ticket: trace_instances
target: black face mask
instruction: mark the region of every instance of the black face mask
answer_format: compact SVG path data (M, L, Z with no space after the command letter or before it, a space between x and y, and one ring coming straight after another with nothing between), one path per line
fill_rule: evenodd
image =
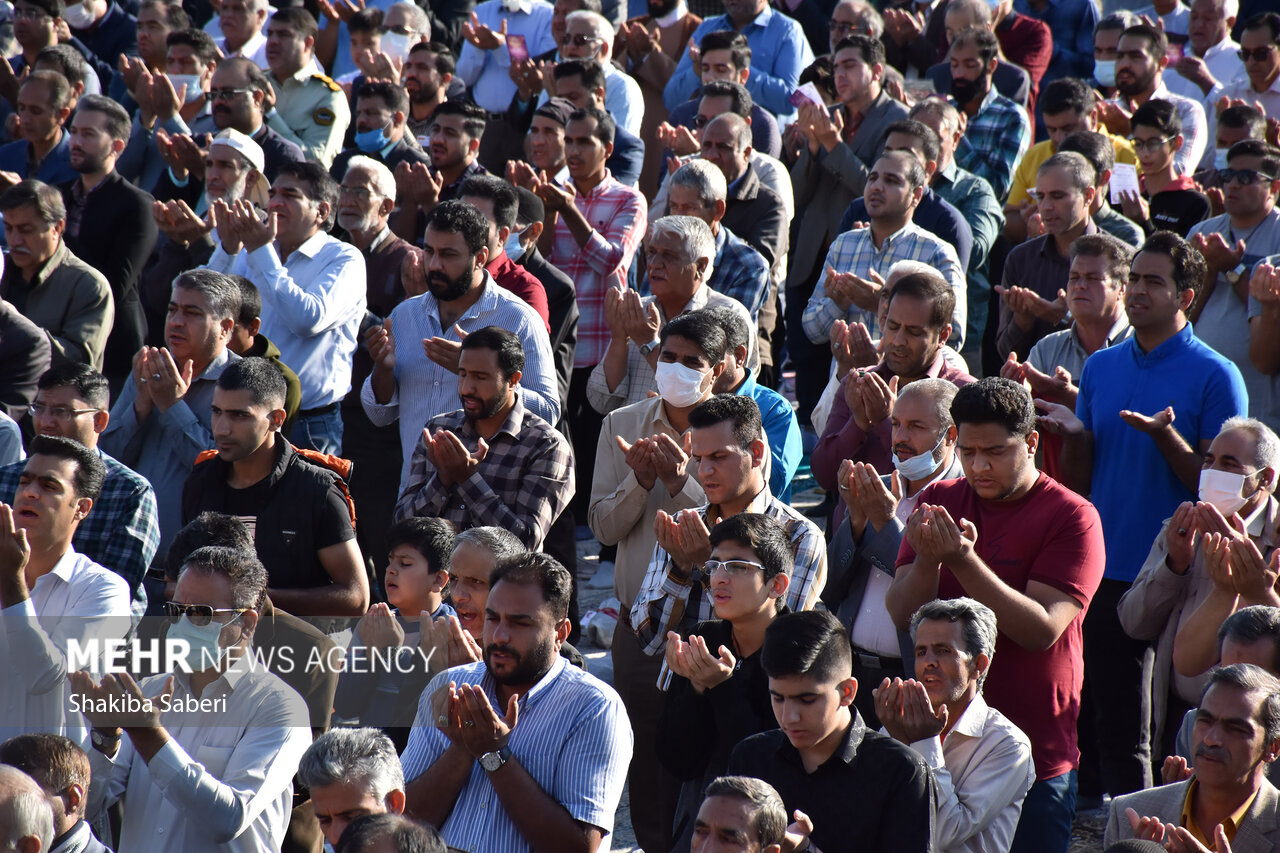
M953 78L951 86L951 93L956 102L962 105L970 102L986 92L986 74L974 80L968 80Z

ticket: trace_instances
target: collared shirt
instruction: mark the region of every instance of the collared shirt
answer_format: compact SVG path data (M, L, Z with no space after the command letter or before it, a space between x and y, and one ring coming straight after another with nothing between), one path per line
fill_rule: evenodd
M32 177L54 186L69 182L78 178L79 174L71 168L69 160L70 137L68 132L63 131L58 142L40 162L33 167L34 149L30 142L20 139L0 147L0 170L13 172L24 178Z
M269 72L270 68L266 56L266 36L261 30L253 34L239 50L231 51L227 46L225 37L216 38L216 44L224 56L250 59L265 72Z
M633 749L633 736L626 711L615 689L557 656L548 673L519 699L519 721L507 740L513 757L544 791L562 806L575 821L601 828L608 842ZM477 760L449 815L439 829L450 847L488 853L521 853L532 849L517 828ZM504 707L498 700L495 683L483 662L449 669L435 677L423 692L417 715L402 760L406 781L411 781L429 769L451 744L443 731L437 728L433 697L450 683L480 685L493 707Z
M1060 253L1053 234L1045 234L1022 243L1013 249L1007 258L1003 274L1004 287L1018 286L1030 289L1046 300L1052 301L1057 298L1058 291L1067 288L1070 265L1070 258ZM1031 330L1024 330L1015 323L1014 314L1005 301L1000 300L996 348L1003 359L1010 352L1016 352L1024 359L1033 345L1056 329L1049 322L1035 317ZM1099 228L1091 218L1085 225L1084 235L1098 234Z
M1090 78L1093 72L1093 31L1099 19L1098 7L1093 0L1051 0L1040 10L1033 9L1029 0L1014 0L1014 11L1045 22L1049 27L1053 35L1052 57L1048 69L1041 82L1042 89L1053 80L1065 77Z
M100 662L97 654L91 654L88 660L68 661L69 645L76 642L82 650L93 652L93 643L124 638L130 628L130 591L122 578L70 548L47 573L37 579L25 601L0 610L0 659L6 663L5 689L0 691L0 740L26 733L48 732L66 736L88 748L88 727L79 709L70 705L67 671L94 667Z
M115 314L114 300L110 286L102 274L78 258L67 246L65 241L60 241L53 255L39 270L31 281L26 280L22 271L9 260L0 279L0 297L13 304L17 310L49 336L54 364L70 361L88 363L100 370L107 338L113 326Z
M112 409L109 424L100 439L100 447L146 479L154 488L160 532L157 554L164 555L172 538L181 527L181 498L184 485L198 454L214 446L211 428L211 405L215 385L226 366L241 357L224 349L191 384L184 396L165 412L156 407L144 422L139 423L134 407L137 391L133 380L125 383Z
M1210 113L1210 98L1219 89L1244 74L1243 64L1238 55L1239 44L1232 39L1229 33L1220 42L1208 48L1200 58L1205 64L1217 84L1206 93L1197 85L1171 68L1164 72L1164 83L1172 93L1195 100L1201 101L1206 107L1206 114L1211 120L1217 116ZM1189 43L1185 47L1187 56L1195 56L1194 51ZM1215 137L1210 135L1209 151Z
M457 64L456 74L466 84L477 104L490 113L505 113L516 91L515 83L510 79L509 72L512 62L505 44L492 51L481 50L465 40ZM505 9L502 0L487 0L476 5L472 11L480 25L488 27L496 33L506 21L508 35L521 35L525 37L529 56L533 58L556 48L550 29L553 7L543 0L532 2L530 10L513 12Z
M1264 115L1271 117L1280 115L1280 76L1264 91L1259 92L1253 88L1253 84L1247 75L1242 73L1230 81L1225 81L1221 92L1214 91L1210 95L1224 96L1234 100L1239 99L1250 105L1256 102L1261 104Z
M757 321L760 309L769 292L770 284L770 272L769 265L758 251L721 224L715 237L716 253L711 274L706 283L712 290L734 299L746 308L753 322Z
M1100 231L1115 237L1136 250L1146 240L1143 230L1137 223L1120 213L1104 199L1099 209L1091 214L1092 219Z
M1165 84L1162 76L1160 85L1154 91L1150 98L1168 101L1173 104L1181 120L1184 145L1174 154L1175 170L1180 174L1191 174L1196 171L1207 148L1212 148L1214 141L1209 135L1204 99L1199 97L1186 97L1173 93ZM1166 70L1163 74L1176 76L1176 72ZM1280 95L1276 102L1276 107L1280 110Z
M607 289L627 290L627 273L648 224L645 199L639 192L616 181L606 169L604 179L584 196L575 189L575 204L592 230L585 246L580 246L562 217L557 217L553 247L547 259L574 281L580 315L574 368L590 367L600 362L611 336L604 314L604 298Z
M492 256L486 268L498 285L518 296L533 307L543 321L549 334L550 330L549 309L544 286L537 278L507 256L504 250L499 250L496 255Z
M638 402L657 390L655 370L632 339L627 339L625 343L627 350L627 371L616 388L610 390L605 375L605 366L603 361L595 365L588 378L587 394L590 404L599 413L606 414L618 408ZM705 285L700 285L677 316L704 308L725 308L735 312L748 322L751 333L748 349L748 369L758 369L759 357L755 319L751 318L738 300L714 291ZM644 305L656 304L662 326L670 320L660 300L653 296L642 299Z
M145 595L142 591L142 580L156 553L160 536L154 489L145 479L99 449L98 454L105 466L106 474L99 498L95 500L90 513L79 523L72 541L78 552L100 565L109 568L122 577L132 591L136 601L145 605ZM13 504L25 463L17 463L0 469L0 501Z
M344 136L351 121L351 113L347 98L339 85L330 78L317 71L313 63L307 63L290 78L280 82L270 73L271 81L277 96L275 108L266 118L268 124L283 137L301 147L307 157L318 161L327 168L342 149Z
M704 577L700 566L691 574L688 567L677 568L666 551L656 543L641 588L631 610L631 621L647 655L661 655L670 630L686 637L698 622L713 618L712 602L705 589L709 579ZM826 583L827 567L826 543L819 528L801 513L773 497L766 485L752 500L744 512L766 514L782 524L790 540L795 560L785 603L793 610L810 610L817 602ZM714 525L710 504L697 509L709 529Z
M366 299L366 270L363 255L354 247L318 230L281 263L276 244L270 243L248 253L243 249L232 258L219 243L206 266L218 272L244 275L257 285L263 300L261 331L279 347L283 361L297 373L302 387L301 409L316 409L340 400L350 389L351 365Z
M1215 828L1210 827L1207 832L1198 826L1194 818L1193 804L1198 788L1198 780L1192 777L1187 786L1185 798L1180 813L1180 825L1188 830L1201 844L1212 847L1214 843ZM1233 841L1241 823L1245 818L1257 795L1255 789L1235 811L1220 823L1229 841Z
M910 221L903 228L885 238L880 249L875 247L870 226L843 233L832 242L822 266L822 278L817 284L804 310L802 321L804 330L813 343L823 343L829 339L830 329L836 320L865 323L873 339L881 335L876 311L866 311L853 304L848 310L841 310L825 292L825 270L831 267L838 272L849 272L868 280L872 269L886 279L892 265L901 260L920 261L938 270L948 282L956 298L950 342L958 348L963 346L967 312L966 280L953 247Z
M955 207L969 224L973 238L968 269L971 280L974 272L986 266L989 253L1005 224L1005 217L1001 205L989 183L968 170L960 167L953 160L935 174L931 188L938 197ZM971 304L969 322L973 333L973 308Z
M933 842L941 853L1004 853L1009 849L1018 823L1023 800L1036 778L1030 742L1026 735L1002 714L989 706L980 693L969 704L942 741L938 736L909 744L933 770L938 796Z
M741 30L751 49L751 73L746 84L754 102L760 104L778 119L779 126L784 126L794 120L797 109L788 101L797 86L800 72L814 61L813 53L799 23L767 5L758 16ZM699 73L693 68L687 51L682 50L679 62L663 92L663 101L669 110L692 98L702 85ZM707 33L738 29L727 14L709 17L702 22L692 36L693 43L699 44Z
M128 801L120 839L120 850L181 851L185 853L253 853L280 849L292 813L293 777L312 737L306 705L299 695L264 667L242 665L227 671L195 697L188 673L174 672L174 691L167 710L161 709L160 722L171 738L147 763L138 755L126 734L113 760L96 749L88 749L94 780L102 780L103 806L123 798ZM154 697L162 693L168 674L145 679L140 686L144 696ZM197 699L205 707L188 708L184 703Z
M759 384L751 370L747 370L745 379L733 393L740 396L751 397L756 403L761 412L762 426L770 452L769 489L785 503L791 503L791 483L803 455L803 442L796 413L790 402L775 390Z
M1032 129L1025 109L1010 99L1000 94L992 86L976 114L968 118L967 128L955 151L956 164L989 181L998 199L1005 199L1009 193L1015 166L1032 142Z
M1074 321L1069 328L1054 332L1043 338L1032 347L1026 359L1027 363L1046 375L1053 376L1057 367L1064 367L1077 381L1089 356L1080 340L1077 326ZM1121 310L1119 316L1107 334L1102 348L1110 347L1131 337L1133 332L1125 312Z
M1134 12L1139 18L1146 17L1152 20L1159 18L1164 32L1186 36L1188 31L1190 11L1188 6L1179 0L1176 1L1173 10L1166 14L1160 14L1153 3Z
M573 455L567 440L543 419L526 410L519 396L495 435L485 440L489 450L466 481L446 486L440 482L421 438L412 453L409 481L401 493L394 512L394 521L416 516L447 519L460 529L481 526L500 526L514 533L531 549L538 550L548 530L575 493ZM479 437L463 409L432 418L425 428L433 434L441 428L452 432L475 454Z
M1022 204L1030 200L1029 191L1035 188L1038 171L1041 165L1058 151L1052 140L1044 140L1031 146L1019 162L1013 178L1013 182L1005 206L1009 208L1017 208ZM1141 169L1131 143L1126 138L1110 134L1105 128L1100 126L1098 132L1105 134L1113 144L1115 162L1134 165L1140 173Z
M705 504L706 496L696 478L690 473L680 492L673 496L659 479L651 489L645 489L625 460L625 454L618 445L615 436L629 443L663 433L682 445L683 435L671 425L660 396L622 407L606 415L601 430L591 491L588 519L591 530L602 544L617 546L613 590L623 606L624 618L629 619L630 609L638 594L655 547L654 518L659 509L673 515L678 511Z
M396 344L395 391L386 403L376 402L370 376L361 388L361 404L374 426L387 426L399 419L401 444L405 451L400 486L405 486L409 481L411 449L417 446L422 429L431 418L458 408L458 380L455 374L426 357L421 341L438 336L459 342L458 329L469 332L492 325L510 331L522 340L526 362L519 386L525 407L552 424L560 418L560 405L549 338L542 320L527 303L496 285L486 271L483 291L475 303L447 330L440 325L438 302L430 292L404 300L391 313Z

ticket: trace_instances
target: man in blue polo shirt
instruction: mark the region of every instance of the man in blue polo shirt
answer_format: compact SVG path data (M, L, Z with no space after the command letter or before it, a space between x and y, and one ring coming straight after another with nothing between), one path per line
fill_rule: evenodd
M1120 626L1116 606L1143 564L1147 543L1181 502L1196 499L1203 455L1226 418L1247 414L1248 402L1243 379L1235 365L1194 336L1186 315L1205 277L1204 258L1179 236L1159 231L1147 240L1132 262L1124 298L1133 338L1090 355L1083 368L1075 415L1065 406L1037 400L1040 428L1065 435L1060 463L1063 481L1080 494L1090 496L1102 519L1106 545L1106 572L1084 623L1086 694L1107 700L1093 703L1103 785L1113 797L1150 786L1150 645L1129 638Z

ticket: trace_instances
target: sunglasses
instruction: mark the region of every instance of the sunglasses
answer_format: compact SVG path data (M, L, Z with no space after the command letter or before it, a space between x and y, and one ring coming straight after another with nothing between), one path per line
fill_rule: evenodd
M1234 180L1243 186L1249 186L1259 179L1268 182L1275 180L1276 176L1250 169L1228 169L1219 169L1217 175L1220 182L1224 185Z
M763 571L764 567L761 563L743 560L734 560L724 561L710 560L702 565L702 572L708 577L713 576L716 571L722 571L730 577L739 577L753 572L757 570Z
M215 613L226 613L243 614L248 609L237 609L215 608L208 605L196 604L190 605L165 602L164 607L166 616L170 624L177 624L183 614L187 615L190 622L197 627L203 627L209 625L212 621Z
M581 34L566 34L560 38L560 46L567 46L572 45L581 47L597 43L600 39L592 36Z
M1258 62L1266 62L1270 58L1275 45L1269 45L1251 50L1242 48L1236 52L1243 63L1252 60Z
M211 100L222 100L229 101L234 99L238 96L253 91L248 88L218 88L212 89L208 93Z

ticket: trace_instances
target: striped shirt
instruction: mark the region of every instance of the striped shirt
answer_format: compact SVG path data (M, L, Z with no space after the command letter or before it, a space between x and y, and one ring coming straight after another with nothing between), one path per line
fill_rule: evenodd
M713 618L712 604L704 589L709 580L699 570L687 575L679 573L660 544L656 544L640 591L631 610L631 621L646 653L653 656L662 653L669 630L688 637L698 622ZM819 528L801 513L773 497L766 485L744 511L768 515L782 524L791 542L795 560L785 603L794 611L813 609L827 581L827 552L825 540ZM711 505L707 504L697 509L710 529L714 520L707 517Z
M711 274L706 283L714 291L737 300L748 310L753 322L757 321L760 309L768 295L771 280L769 264L758 251L721 224L715 237L716 253Z
M647 211L645 199L639 192L616 181L606 169L604 180L585 195L575 194L575 205L593 230L584 246L579 245L562 217L557 217L553 247L547 259L573 280L580 314L574 368L592 367L602 360L611 336L604 314L605 291L610 288L627 290L626 274L647 228ZM546 418L553 424L556 418Z
M1001 202L1008 196L1015 167L1032 142L1032 129L1025 109L992 88L988 93L977 113L968 119L968 126L955 151L955 162L961 167L988 181Z
M519 718L507 741L515 761L578 822L601 828L607 836L611 831L634 747L630 723L619 695L610 686L557 656L548 673L518 700ZM440 830L449 847L480 853L522 853L533 849L524 839L477 761ZM495 683L482 662L449 669L437 675L423 692L414 724L401 760L406 781L415 780L444 754L451 742L437 726L432 698L450 683L481 685L492 707L503 708L497 697Z
M908 222L903 228L884 239L880 250L876 249L869 227L842 233L832 242L822 268L822 277L817 284L803 313L802 325L811 342L822 343L829 339L830 330L836 320L865 323L873 339L881 336L876 312L863 310L852 304L847 311L839 308L834 301L825 295L825 269L832 268L839 272L850 272L866 280L873 269L886 280L893 264L901 260L921 261L938 270L949 283L956 299L949 342L958 351L963 345L967 313L966 280L953 246L912 222Z
M401 490L409 481L411 455L427 422L436 416L455 411L459 401L457 376L425 356L422 341L437 336L458 342L457 327L468 333L491 325L513 332L523 342L526 361L519 386L525 407L552 424L560 418L560 404L550 343L545 324L531 306L497 285L485 271L484 293L447 331L441 327L437 300L430 292L404 300L391 313L396 344L395 389L389 402L380 405L374 396L371 375L361 388L361 402L372 424L385 427L399 419L401 444L404 454L400 484Z

